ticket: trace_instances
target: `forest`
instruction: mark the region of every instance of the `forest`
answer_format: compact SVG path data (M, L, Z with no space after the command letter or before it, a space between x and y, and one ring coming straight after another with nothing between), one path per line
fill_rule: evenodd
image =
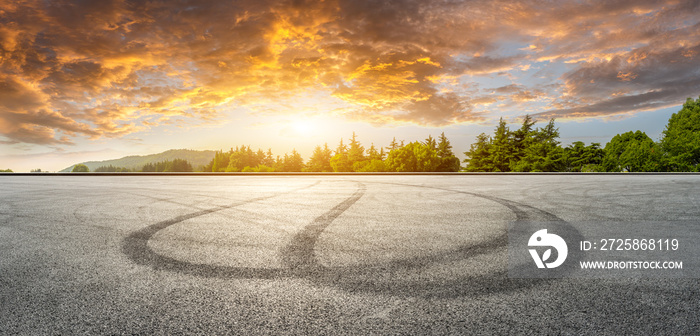
M331 150L326 143L323 147L317 145L306 164L299 153L294 149L291 154L273 157L271 150L265 152L260 149L255 151L249 146L244 146L233 148L227 152L217 151L211 163L204 167L204 171L219 172L395 172L455 172L460 170L460 161L453 153L452 146L443 132L436 141L431 135L423 142L416 141L406 144L402 141L398 143L395 138L388 147L376 147L373 143L366 149L359 141L354 132L346 145L341 139L335 150Z
M121 173L126 172L194 172L192 165L186 159L174 159L172 160L165 160L153 163L148 163L144 165L139 169L131 169L123 167L116 167L112 165L105 166L101 166L95 169L94 172L117 172ZM78 164L73 167L72 172L89 172L89 168L83 164Z
M638 130L615 135L603 148L598 142L587 145L579 141L562 148L558 140L559 133L552 119L545 127L533 129L534 121L530 116L525 116L519 128L511 131L502 118L491 136L481 133L466 153L464 170L471 172L697 172L700 161L700 99L687 99L681 110L671 116L658 142L653 141L646 133Z

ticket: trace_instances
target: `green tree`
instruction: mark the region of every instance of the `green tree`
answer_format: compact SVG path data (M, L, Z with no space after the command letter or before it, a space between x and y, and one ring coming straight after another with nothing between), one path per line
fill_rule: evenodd
M283 159L278 155L276 158L274 163L273 166L274 171L279 172L284 172L285 170L284 164L287 159L288 161L288 156L286 153Z
M123 167L116 167L110 164L109 166L102 166L95 169L94 172L130 172L131 170L127 168Z
M304 161L301 155L294 149L290 155L285 154L283 163L282 167L284 172L301 172L304 168Z
M370 160L383 160L383 147L381 151L377 150L373 143L372 143L370 147L367 151L367 158Z
M10 169L3 169L5 170L0 170L0 172L5 173L12 173L14 172Z
M424 143L424 145L431 149L436 150L437 150L437 144L435 140L432 136L433 135L429 135L426 139Z
M367 153L365 157L365 160L353 163L353 171L358 172L382 172L386 171L386 167L384 161L384 153L383 148L378 151L373 142L368 150L367 148Z
M349 145L348 151L347 152L347 156L349 165L354 167L355 164L365 161L364 148L356 138L355 132L353 132Z
M465 152L466 158L464 161L465 165L465 171L472 172L489 172L494 170L494 168L491 156L491 140L490 136L484 133L478 135L475 143L471 144L469 151Z
M268 150L265 154L265 156L263 160L261 161L263 165L270 167L274 166L275 162L275 161L271 148L268 148Z
M348 157L348 151L347 146L343 145L342 137L340 143L338 147L335 152L335 155L331 158L330 163L332 168L334 172L349 172L353 171L352 165Z
M515 170L515 167L522 158L526 156L526 149L531 146L534 140L534 136L537 131L532 128L536 122L529 114L524 117L520 128L512 133L511 160L511 170Z
M689 98L684 104L681 110L671 116L660 140L660 146L664 153L662 163L666 171L689 171L696 172L700 171L700 99L694 100Z
M236 148L229 156L228 165L226 169L227 172L238 172L242 171L246 167L254 167L262 163L257 155L253 151L249 146L241 146L240 148Z
M192 166L187 160L181 159L175 159L171 161L169 160L161 161L154 163L149 163L144 165L141 170L143 172L192 172L193 170Z
M389 153L390 152L400 147L400 145L396 142L396 138L394 137L391 142L389 146L385 149L387 149Z
M437 146L437 156L440 162L435 171L442 172L455 172L459 171L460 167L460 160L453 153L451 144L443 132L442 132L439 138Z
M211 169L212 172L225 172L229 164L230 155L234 152L232 148L228 153L224 153L223 150L216 152L214 157L211 163L206 167Z
M513 158L513 150L512 146L511 133L504 120L501 117L491 142L490 151L491 162L492 162L494 171L499 172L506 172L510 171L510 165Z
M170 165L170 170L168 171L175 172L192 172L193 168L191 164L186 160L182 159L174 159Z
M262 149L258 149L256 153L255 154L255 162L260 165L260 164L264 165L264 163L266 156Z
M356 165L352 168L357 172L386 172L387 170L385 163L381 160L375 159L371 159L373 160L368 160L356 163Z
M513 165L513 170L521 172L552 172L561 171L564 167L564 151L559 145L558 139L559 135L558 129L555 126L555 120L551 119L547 125L532 132L531 140L524 149L524 156Z
M272 167L260 164L261 165L259 165L255 167L246 166L242 171L243 172L274 172L274 168L272 168Z
M336 154L331 158L330 163L332 167L334 172L349 172L353 171L353 167L351 166L349 161L348 158L347 153L338 153L340 154Z
M388 171L399 172L414 172L418 171L418 162L414 150L423 146L417 142L412 142L407 145L394 149L389 152L385 163Z
M313 153L306 166L305 171L314 172L332 172L333 170L330 163L332 155L332 151L328 147L327 142L322 149L321 146L316 146Z
M253 169L260 165L270 167L276 166L276 162L270 148L266 153L261 149L255 151L249 146L244 145L240 147L232 148L227 152L219 151L215 152L214 158L212 160L209 164L203 167L202 171L223 172L238 172L242 171L247 167L251 167Z
M618 172L622 171L631 172L642 172L659 171L661 167L661 154L657 145L645 133L638 130L635 132L630 131L625 133L616 135L606 145L604 149L605 153L602 162L602 167L605 171L612 172Z
M477 141L471 145L470 150L464 154L468 157L465 161L467 164L466 171L481 172L509 172L514 159L513 152L513 136L502 117L500 118L498 126L495 128L493 138L483 133L477 136Z
M430 146L416 141L395 149L388 154L385 164L387 171L406 172L426 172L435 171L440 162L437 156L437 151Z
M601 169L600 165L602 162L604 155L604 150L601 148L599 143L592 143L587 147L582 141L577 141L564 148L564 170L570 172L587 172L598 171Z
M86 165L82 164L76 164L73 168L71 172L88 172L90 171L88 167Z
M436 143L430 136L425 143L414 147L413 150L415 155L417 159L418 166L416 171L423 172L435 172L442 161L439 159L436 147Z

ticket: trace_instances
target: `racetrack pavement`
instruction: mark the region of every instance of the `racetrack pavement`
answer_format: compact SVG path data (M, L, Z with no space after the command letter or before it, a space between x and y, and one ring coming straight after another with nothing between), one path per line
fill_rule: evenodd
M584 221L699 220L698 225L685 228L693 233L700 229L700 175L529 175L244 176L4 176L0 177L0 334L368 334L518 334L698 334L700 330L700 281L696 279L510 279L507 270L507 224L515 221Z

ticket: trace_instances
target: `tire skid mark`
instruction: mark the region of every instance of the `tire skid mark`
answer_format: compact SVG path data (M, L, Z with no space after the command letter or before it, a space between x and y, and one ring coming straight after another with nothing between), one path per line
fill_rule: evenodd
M208 210L205 208L199 205L207 205L205 200L200 200L193 203L186 203L174 201L179 197L159 197L131 192L124 191L122 193L131 195L150 199L162 203L166 203L180 206L189 208L195 210ZM215 198L210 195L208 196L193 194L193 196L201 197L210 200Z
M306 279L317 285L333 287L350 292L361 292L404 297L444 298L469 295L473 296L521 290L557 279L510 279L507 271L498 271L483 275L467 275L454 279L441 279L437 281L402 279L395 281L394 275L399 272L426 268L436 264L458 261L501 251L507 246L507 231L491 239L480 243L460 246L455 249L424 256L419 256L380 263L333 267L322 266L317 260L314 250L317 241L327 227L361 198L367 189L360 181L345 180L357 183L359 187L352 195L307 225L291 239L289 244L280 250L283 268L238 267L191 263L160 255L148 247L148 241L159 231L186 220L241 205L279 196L283 193L261 197L180 216L154 224L133 233L124 240L122 251L137 264L146 265L158 270L164 270L204 277L262 279L275 279L289 277ZM502 205L514 213L517 222L548 221L564 229L573 230L567 222L552 213L521 203L497 197L471 192L431 186L383 182L368 182L375 184L386 184L439 190L486 199ZM317 185L320 181L312 185L286 192L290 193Z
M158 254L148 246L148 241L158 232L168 227L190 219L247 204L253 203L316 186L322 181L317 181L310 185L280 193L259 197L237 202L224 206L218 206L205 210L198 211L176 217L156 223L134 232L125 238L122 243L122 252L130 259L138 264L151 267L158 270L165 270L207 277L229 277L252 278L273 278L283 274L280 269L276 269L252 267L241 267L221 266L191 263Z
M476 256L493 252L501 249L507 246L508 241L507 236L507 231L503 229L503 233L488 240L479 243L459 246L457 249L434 253L426 256L419 256L374 264L364 264L365 267L379 267L393 269L423 268L439 262L450 262L457 261ZM464 194L493 201L506 207L516 215L516 222L526 222L540 220L565 223L565 221L553 214L534 207L501 198L470 192L456 190L445 188L397 183L393 183L373 182L375 183L396 185L440 190L453 193Z
M364 184L358 182L359 187L354 194L337 205L329 211L315 219L300 232L295 235L287 246L283 248L281 252L283 264L289 268L297 271L306 272L321 267L316 259L314 251L315 244L322 233L332 222L363 196L366 190Z
M472 296L521 290L558 279L509 279L507 270L494 272L484 275L472 276L468 275L455 279L433 281L401 279L397 281L385 282L388 273L393 280L396 272L426 268L436 264L462 260L501 251L508 246L507 230L503 234L481 243L460 246L456 249L429 255L389 261L389 262L325 268L310 278L313 282L342 289L351 292L361 292L402 297L450 298L468 295ZM370 182L378 184L389 184L412 187L435 189L487 199L505 206L516 215L516 222L547 221L564 230L573 231L579 236L581 235L565 221L552 213L521 203L497 197L470 192L430 186L382 182Z

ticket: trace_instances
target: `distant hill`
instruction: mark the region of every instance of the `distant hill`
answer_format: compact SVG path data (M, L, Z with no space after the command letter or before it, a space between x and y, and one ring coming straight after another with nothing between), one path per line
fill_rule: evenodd
M145 164L177 159L184 159L191 163L193 168L196 170L201 166L209 164L215 155L215 151L211 150L205 150L201 151L184 149L173 149L161 153L142 156L137 155L124 157L119 159L100 161L96 161L82 162L92 171L99 167L111 165L115 167L123 167L131 169L141 169ZM62 172L71 172L75 164L60 171Z

